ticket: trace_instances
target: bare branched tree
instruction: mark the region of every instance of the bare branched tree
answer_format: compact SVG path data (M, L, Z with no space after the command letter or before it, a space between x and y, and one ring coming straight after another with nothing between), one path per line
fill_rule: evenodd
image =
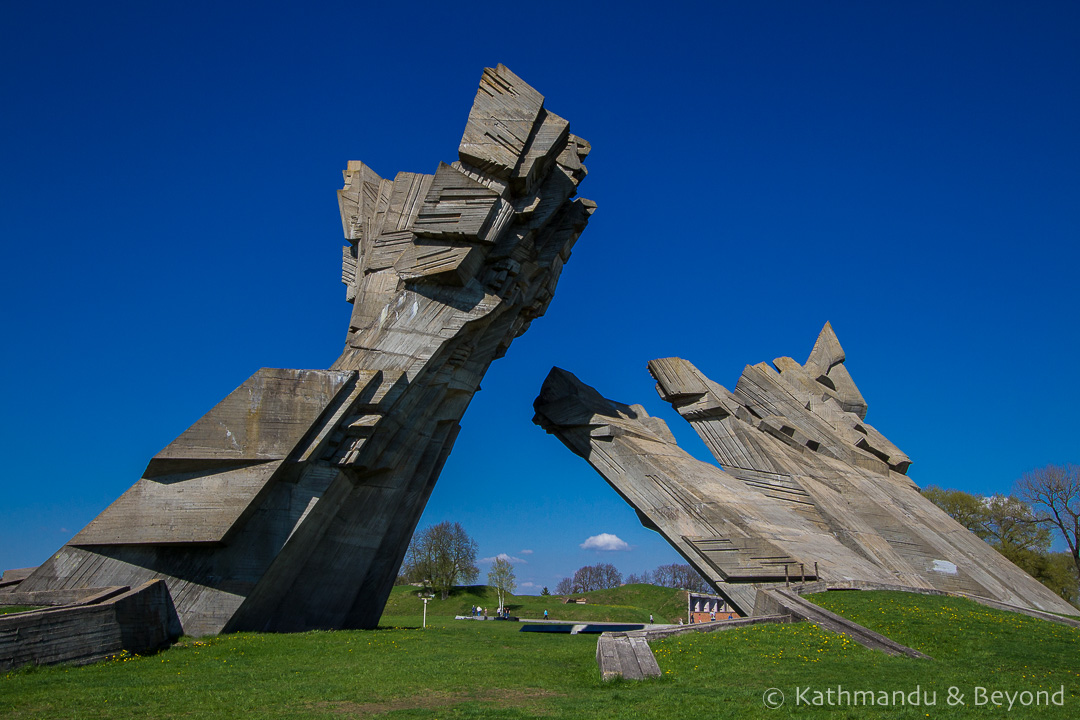
M653 584L666 587L687 589L696 592L713 592L712 588L699 573L687 564L672 563L672 564L659 566L652 573L652 580Z
M578 569L575 573L572 579L572 584L573 592L577 593L588 592L588 591L598 589L595 580L595 570L593 566L585 566Z
M596 566L598 573L598 581L599 589L614 588L622 585L622 574L612 564L604 563Z
M1077 570L1080 575L1080 466L1070 465L1050 465L1024 474L1016 483L1015 491L1018 496L1032 506L1036 513L1036 520L1054 529L1064 537Z
M613 565L606 563L589 566L585 566L576 571L572 581L573 592L583 592L618 587L622 581L621 573Z
M407 552L405 563L405 575L413 581L425 582L445 600L455 585L473 582L479 573L476 563L477 543L467 535L460 523L445 521L428 528L414 536Z

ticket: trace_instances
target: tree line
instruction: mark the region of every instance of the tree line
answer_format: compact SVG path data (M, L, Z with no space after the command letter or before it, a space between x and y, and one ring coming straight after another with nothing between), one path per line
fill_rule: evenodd
M713 590L707 581L689 564L672 563L667 565L661 565L651 572L646 571L638 575L632 574L627 576L626 584L652 584L656 586L686 589L693 592L712 593Z
M688 564L678 564L662 565L650 572L646 571L640 574L629 574L624 580L622 574L612 565L608 563L580 567L572 577L563 577L556 586L556 595L567 595L617 587L623 584L651 584L666 587L687 589L696 592L712 592L711 588L702 576Z

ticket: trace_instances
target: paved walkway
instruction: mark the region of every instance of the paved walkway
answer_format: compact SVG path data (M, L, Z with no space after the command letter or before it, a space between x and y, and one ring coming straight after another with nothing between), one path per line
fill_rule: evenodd
M537 619L515 617L514 621L521 623L536 624L541 624L605 626L624 626L631 625L646 630L652 630L669 628L690 627L685 625L652 623L601 621L590 621L574 619L559 619L551 618L545 619L541 618ZM456 615L455 619L459 620L488 621L499 619L494 616L472 616Z

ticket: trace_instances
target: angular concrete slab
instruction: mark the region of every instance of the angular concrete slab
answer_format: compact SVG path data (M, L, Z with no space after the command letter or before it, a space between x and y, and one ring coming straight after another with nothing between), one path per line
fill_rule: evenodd
M596 206L588 200L574 199L589 145L569 132L568 123L545 109L543 96L502 65L483 72L455 163L441 163L433 175L402 172L385 180L362 162L348 162L338 199L344 237L341 277L353 308L342 354L328 370L261 370L151 460L143 479L19 585L20 591L64 590L165 581L187 635L236 630L288 631L318 628L368 628L376 626L415 526L460 429L459 422L489 365L546 310L574 244Z
M721 466L700 462L676 446L665 424L639 407L610 401L566 371L556 368L549 374L534 405L534 421L590 463L636 510L643 523L659 532L744 615L753 611L752 595L737 588L751 582L764 585L792 580L865 581L957 592L1056 613L1073 613L1075 609L1006 559L926 499L906 475L911 459L865 420L866 405L844 366L846 356L831 326L826 323L805 365L786 357L746 367L732 393L711 380L689 362L675 357L648 363L660 395L693 426Z

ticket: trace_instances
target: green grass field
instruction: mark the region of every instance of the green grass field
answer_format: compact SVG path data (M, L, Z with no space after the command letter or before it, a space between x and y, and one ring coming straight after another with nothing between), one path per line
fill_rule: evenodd
M653 644L664 677L643 682L600 683L595 658L596 637L519 633L517 623L452 621L460 606L469 609L471 589L429 605L427 630L419 630L421 604L412 588L396 588L380 629L276 635L246 633L184 641L155 656L121 658L92 666L28 668L0 675L0 716L7 718L507 718L687 718L890 718L966 717L1080 718L1080 630L988 609L962 599L875 592L833 592L810 599L934 656L931 662L889 657L808 624L757 626L739 630L680 636ZM815 707L804 703L838 685L842 689L906 694L920 688L920 705ZM1062 690L1062 706L1021 706L1016 695L1013 709L975 704L977 687L1012 693ZM608 592L612 615L650 609L638 604L647 599L665 600L665 595L640 586ZM786 702L777 710L767 709L762 699L771 687L782 691ZM548 599L517 597L521 609L541 608ZM965 705L948 705L950 686L964 694ZM603 614L600 598L591 606L557 606ZM924 693L936 693L936 705L926 706Z
M550 619L574 621L648 622L651 613L657 623L676 623L680 617L686 619L686 596L684 591L650 585L625 585L619 588L572 595L572 598L586 597L587 604L563 604L559 596L507 596L506 605L512 615L525 619L541 619L546 609ZM456 589L445 602L437 597L429 602L428 614L442 616L469 615L471 606L486 607L490 614L495 614L498 604L498 597L495 590L486 586L470 586ZM417 595L419 588L410 586L397 586L393 590L383 613L388 616L402 616L421 615L424 603Z

